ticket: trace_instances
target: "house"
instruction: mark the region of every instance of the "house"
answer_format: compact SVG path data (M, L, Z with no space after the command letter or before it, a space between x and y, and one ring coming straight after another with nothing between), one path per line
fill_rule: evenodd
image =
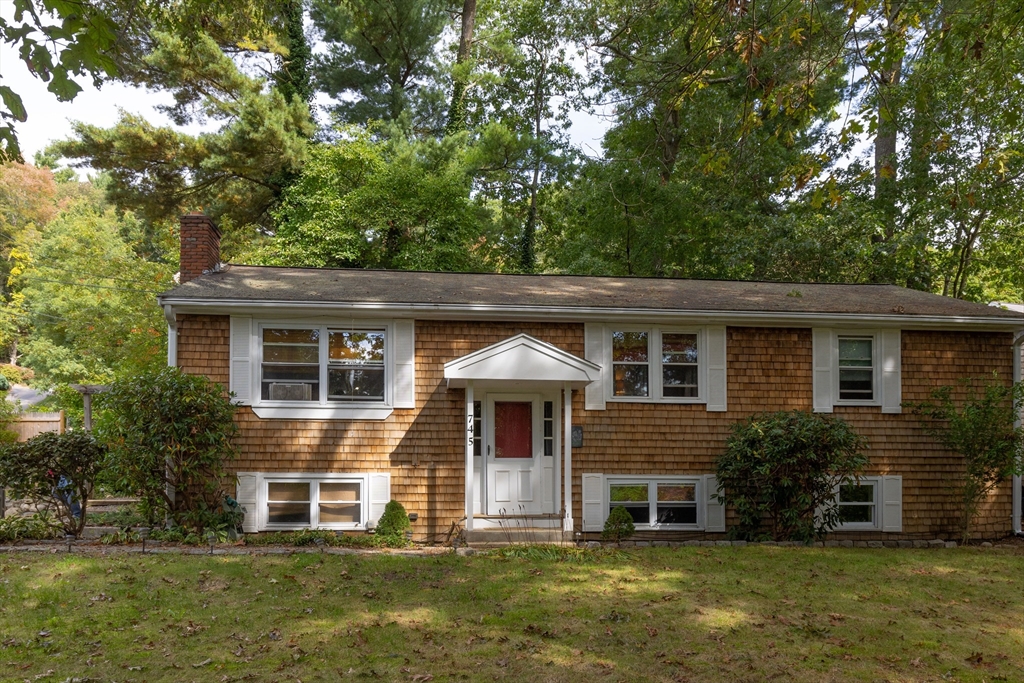
M842 490L845 522L838 537L859 540L927 539L955 534L956 501L948 486L958 471L958 458L938 447L900 403L925 399L933 388L967 377L1019 378L1024 315L893 286L280 268L220 264L218 230L204 215L182 217L181 284L158 298L170 326L169 363L225 384L239 406L238 498L246 508L246 531L311 528L364 530L372 526L389 498L402 502L413 516L416 539L438 539L457 522L477 538L495 528L529 529L539 537L596 538L612 505L625 505L636 521L640 539L715 538L726 531L730 513L715 498L714 464L734 423L760 411L809 410L841 416L869 441L870 469L859 485ZM994 538L1020 528L1020 479L999 488L984 505L975 534Z

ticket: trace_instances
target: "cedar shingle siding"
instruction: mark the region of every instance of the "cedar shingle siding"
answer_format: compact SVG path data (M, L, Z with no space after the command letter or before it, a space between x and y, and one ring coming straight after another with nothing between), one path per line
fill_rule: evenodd
M387 420L322 422L258 419L247 406L238 409L240 459L234 466L238 471L391 472L392 496L421 517L413 526L418 538L442 533L464 514L464 391L447 389L443 379L443 363L523 332L581 357L584 353L583 324L559 323L416 321L416 409L396 409ZM714 472L714 459L721 453L731 424L759 411L812 409L812 341L810 329L732 327L728 329L728 413L709 413L703 404L608 403L606 411L585 411L582 391L573 395L573 423L584 428L584 447L573 449L575 528L580 529L580 475L586 472L664 474L697 474ZM940 448L923 431L912 414L884 415L878 407L835 407L835 412L869 440L871 465L867 474L895 473L903 476L903 534L841 533L841 539L905 539L946 537L955 533L957 504L948 484L958 471L958 458ZM902 331L902 381L904 402L925 399L933 387L955 383L961 377L990 377L994 370L1009 383L1012 336L1008 333ZM229 361L229 317L186 315L179 317L178 364L188 372L204 374L227 385ZM1010 530L1011 487L1007 482L984 504L974 533L979 537L999 536ZM655 532L660 539L694 537L704 534Z

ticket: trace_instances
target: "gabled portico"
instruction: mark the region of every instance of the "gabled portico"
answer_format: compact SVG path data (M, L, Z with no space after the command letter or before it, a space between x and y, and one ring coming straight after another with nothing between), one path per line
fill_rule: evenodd
M464 388L466 393L465 433L466 465L465 492L467 532L479 527L497 527L496 518L530 519L530 526L561 528L563 533L572 532L572 389L581 389L599 377L600 366L525 334L520 334L446 363L444 374L450 388ZM554 429L561 413L561 430Z

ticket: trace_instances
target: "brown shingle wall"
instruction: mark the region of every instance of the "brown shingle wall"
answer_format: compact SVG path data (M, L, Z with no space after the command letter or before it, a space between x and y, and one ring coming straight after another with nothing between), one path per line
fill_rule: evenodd
M417 534L439 534L464 515L463 391L446 389L443 380L443 363L519 333L526 333L583 356L583 325L560 323L503 323L416 321L416 409L396 410L387 420L316 422L258 419L247 407L239 410L241 460L235 465L239 471L391 471L393 496L421 517L415 525ZM712 472L734 422L764 410L812 409L810 329L728 328L728 413L708 413L703 405L660 405L610 402L606 411L584 411L582 391L574 393L573 422L584 427L584 446L573 453L575 509L579 526L580 476L583 472L696 474ZM835 410L869 440L870 474L889 473L903 475L904 535L884 538L931 538L954 533L956 505L947 484L957 472L957 459L937 446L923 431L912 415L882 415L878 408L846 408ZM922 400L932 388L967 376L990 376L995 369L1007 377L1011 369L1009 334L903 332L903 400ZM179 365L191 372L202 372L226 384L228 376L228 317L186 316L179 324ZM985 505L976 533L987 537L1009 530L1010 487L1005 484Z

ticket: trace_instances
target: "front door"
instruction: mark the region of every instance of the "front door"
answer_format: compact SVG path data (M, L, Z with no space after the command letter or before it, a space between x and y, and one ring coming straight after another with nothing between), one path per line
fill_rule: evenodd
M499 394L487 396L487 446L486 450L487 496L487 515L516 515L541 513L544 500L540 462L543 456L543 404L539 395L527 394Z

